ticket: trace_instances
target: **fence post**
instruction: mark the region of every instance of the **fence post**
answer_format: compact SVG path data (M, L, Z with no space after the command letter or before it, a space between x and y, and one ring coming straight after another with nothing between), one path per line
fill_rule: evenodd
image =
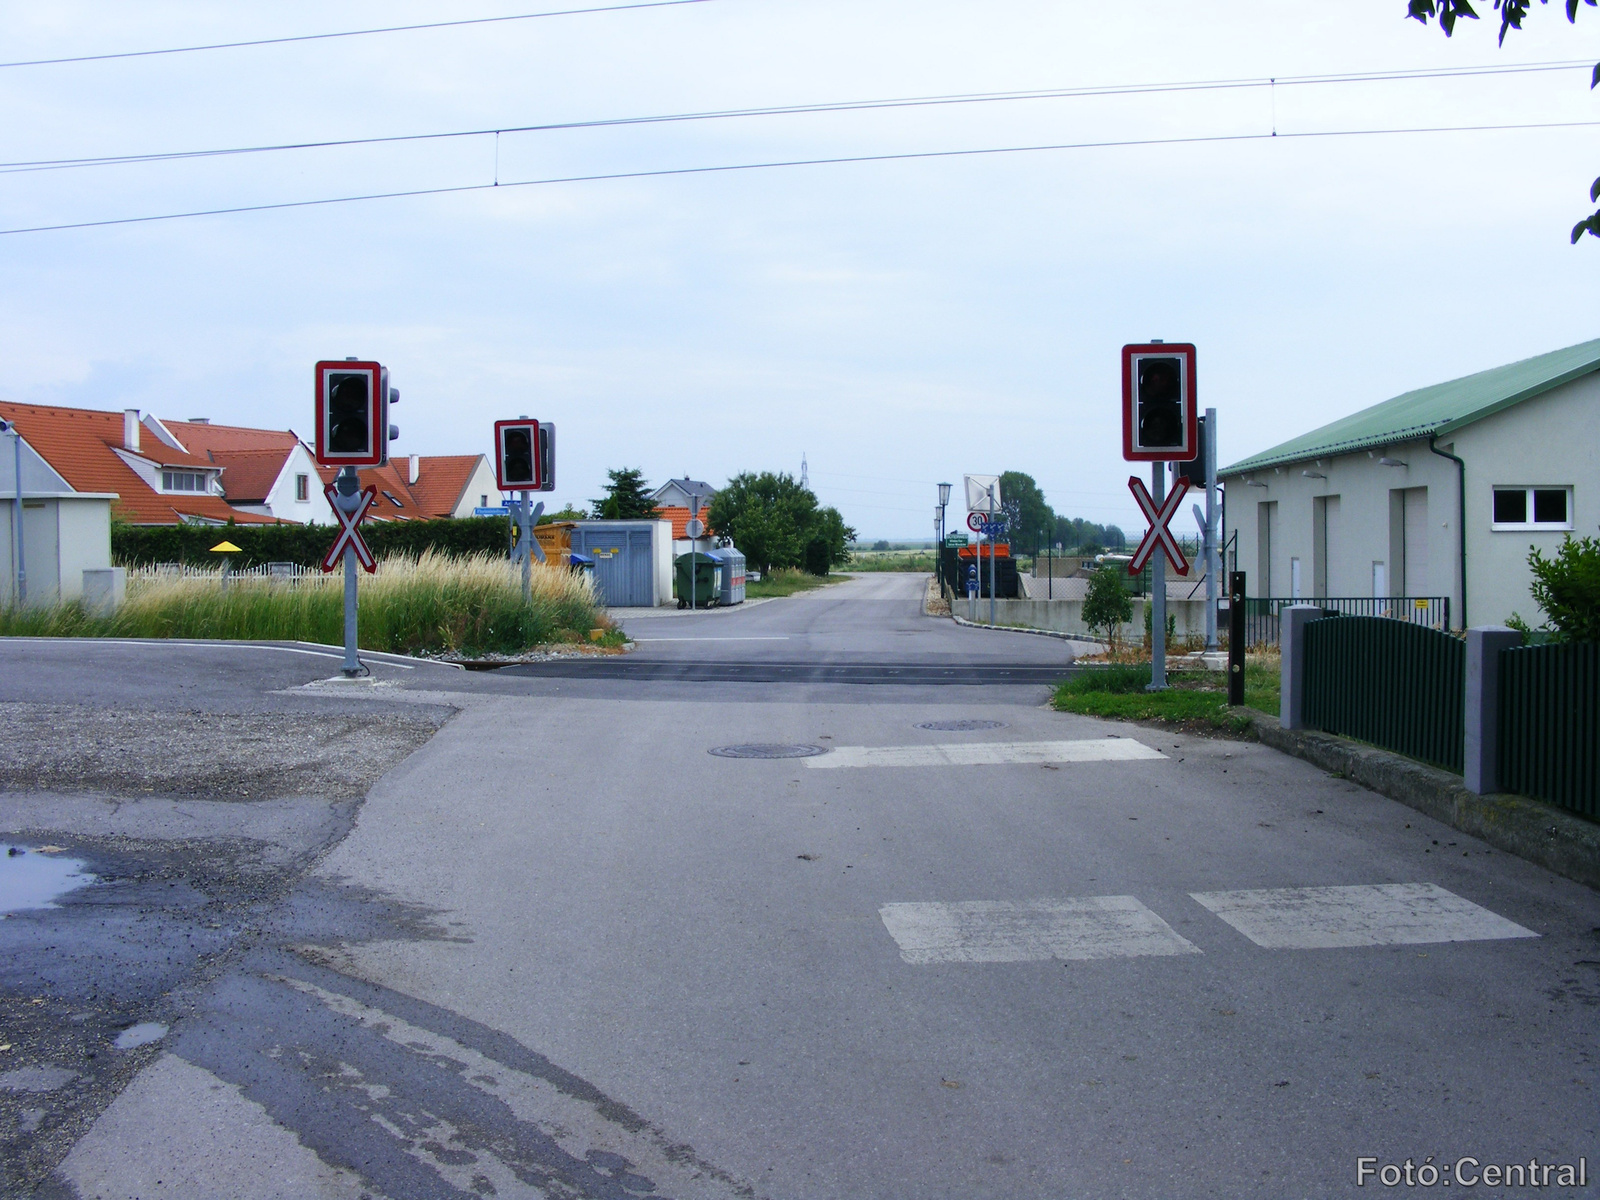
M1464 782L1468 790L1479 795L1499 791L1499 733L1500 651L1522 644L1522 634L1504 626L1471 627L1466 632L1465 698L1464 711Z
M1303 715L1305 690L1305 627L1310 621L1323 618L1325 614L1321 607L1305 604L1295 604L1281 609L1279 634L1281 663L1280 688L1280 722L1284 729L1299 729L1305 727Z
M1229 606L1228 690L1230 706L1236 706L1244 704L1244 686L1245 654L1246 574L1236 571L1229 574Z

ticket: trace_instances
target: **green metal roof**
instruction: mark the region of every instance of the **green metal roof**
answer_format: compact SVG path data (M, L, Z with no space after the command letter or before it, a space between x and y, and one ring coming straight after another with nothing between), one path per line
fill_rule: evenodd
M1432 435L1443 436L1476 421L1600 369L1600 343L1598 339L1399 395L1247 458L1220 471L1218 475L1233 475L1256 469L1350 452Z

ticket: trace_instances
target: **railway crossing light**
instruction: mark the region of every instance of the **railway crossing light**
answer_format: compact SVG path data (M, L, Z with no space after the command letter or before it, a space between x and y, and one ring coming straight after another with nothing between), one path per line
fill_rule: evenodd
M315 370L315 458L320 465L340 467L379 466L387 461L388 442L398 437L398 429L388 424L389 405L398 401L398 392L388 386L388 370L373 360L344 359L317 362Z
M1123 378L1124 458L1130 461L1191 461L1199 454L1199 440L1195 388L1195 346L1188 344L1157 343L1124 346L1122 353Z
M495 422L496 467L498 488L503 492L542 490L540 442L540 422L529 417Z

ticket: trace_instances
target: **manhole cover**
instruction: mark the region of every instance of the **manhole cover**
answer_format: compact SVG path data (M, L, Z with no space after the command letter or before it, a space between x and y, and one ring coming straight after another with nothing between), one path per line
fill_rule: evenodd
M784 759L810 757L827 753L827 748L811 744L741 744L710 749L708 753L714 756L743 759Z
M979 719L960 720L935 721L920 723L915 727L928 730L963 732L1005 728L1005 723L1000 721Z

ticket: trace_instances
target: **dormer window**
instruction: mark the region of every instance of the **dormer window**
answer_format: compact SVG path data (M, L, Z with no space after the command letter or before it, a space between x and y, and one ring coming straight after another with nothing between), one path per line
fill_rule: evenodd
M391 492L385 490L381 493L397 508L403 508L401 501Z
M186 471L162 470L162 487L164 492L203 492L207 490L207 473Z

